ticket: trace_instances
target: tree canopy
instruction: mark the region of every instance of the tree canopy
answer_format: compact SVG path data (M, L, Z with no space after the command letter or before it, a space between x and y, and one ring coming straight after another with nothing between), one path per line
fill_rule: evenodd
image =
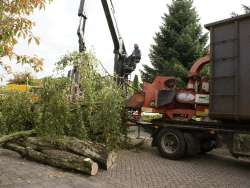
M195 8L193 6L193 0L173 0L171 5L167 5L168 13L164 13L163 19L163 23L160 27L160 31L156 33L154 39L155 43L151 47L149 56L152 64L152 67L144 65L144 71L142 71L142 77L143 81L152 82L156 75L167 76L175 76L182 79L180 80L185 80L187 72L192 65L194 61L205 54L207 50L206 46L208 35L202 33L202 27L199 23L199 18Z
M17 54L14 50L14 46L18 43L18 39L22 38L23 39L30 43L33 41L37 44L39 44L39 38L35 36L32 32L32 27L35 25L30 18L30 16L34 11L36 9L44 9L47 2L51 2L53 0L1 0L0 7L0 64L8 73L11 69L11 65L3 62L3 58L7 57L10 59L16 59L17 63L26 64L30 64L34 69L34 70L38 71L42 69L42 59L35 56L31 57L23 54Z

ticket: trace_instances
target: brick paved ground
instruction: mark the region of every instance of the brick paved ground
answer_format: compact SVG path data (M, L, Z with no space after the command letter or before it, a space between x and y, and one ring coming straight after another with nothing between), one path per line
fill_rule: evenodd
M27 161L23 159L18 155L9 151L0 149L0 188L93 188L144 188L155 187L159 188L164 187L188 187L192 188L205 187L238 187L250 187L250 162L240 160L236 160L228 157L224 151L220 150L214 153L180 161L173 161L161 158L156 150L146 145L141 150L133 151L121 151L116 165L109 171L100 171L96 177L90 177L79 174L64 172L60 170L33 162Z

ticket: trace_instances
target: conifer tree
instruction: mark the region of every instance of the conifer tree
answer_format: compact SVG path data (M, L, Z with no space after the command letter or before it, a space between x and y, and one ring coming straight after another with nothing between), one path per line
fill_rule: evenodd
M132 85L133 89L138 91L140 87L140 85L138 75L135 75Z
M156 34L154 38L155 43L151 47L149 56L152 64L152 67L144 65L144 71L141 71L143 81L152 82L156 75L167 76L174 76L180 78L183 84L187 75L187 72L190 68L195 60L202 56L207 52L206 45L208 39L208 35L202 33L202 27L199 22L199 18L195 8L193 6L193 0L173 0L171 5L167 5L168 13L165 13L163 17L163 23L160 27L160 30Z

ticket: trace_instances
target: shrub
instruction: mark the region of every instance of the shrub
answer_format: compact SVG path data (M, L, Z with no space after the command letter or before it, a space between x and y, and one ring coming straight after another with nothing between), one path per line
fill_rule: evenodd
M31 99L31 96L27 93L15 92L11 92L0 98L0 135L7 134L23 130L28 130L33 128L36 126L37 122L38 113L35 110L34 105Z
M86 136L82 115L81 108L78 103L72 103L68 100L69 96L69 91L70 83L67 78L56 78L58 79L50 78L46 78L43 82L43 88L40 94L40 101L39 105L40 117L37 126L37 130L40 135L45 136L49 136L51 139L64 136L73 136L83 140Z

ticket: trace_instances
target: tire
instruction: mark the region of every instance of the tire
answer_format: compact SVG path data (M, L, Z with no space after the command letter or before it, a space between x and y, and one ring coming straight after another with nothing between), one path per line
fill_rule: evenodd
M162 157L174 160L177 160L183 158L185 154L186 150L186 145L183 133L181 131L173 129L164 129L159 133L158 140L158 149Z
M184 137L186 142L187 147L186 154L188 156L194 156L198 154L199 152L200 154L201 149L199 148L201 148L199 139L195 138L197 137L191 133L184 133Z
M213 140L208 139L210 140L205 140L201 142L201 149L200 153L203 154L205 154L211 151L215 148L215 143L214 145Z

